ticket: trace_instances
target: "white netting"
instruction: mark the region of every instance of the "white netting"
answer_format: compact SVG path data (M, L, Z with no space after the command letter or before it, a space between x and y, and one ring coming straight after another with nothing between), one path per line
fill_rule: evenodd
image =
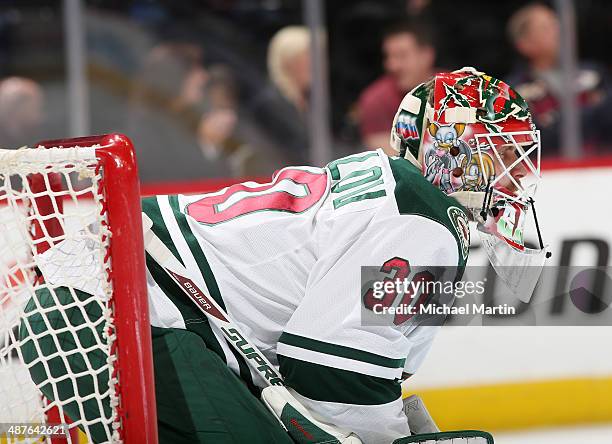
M0 150L0 427L9 423L47 423L57 412L62 423L71 422L70 428L78 427L94 442L120 442L117 406L114 335L109 249L110 232L108 228L103 192L103 172L96 161L95 148ZM7 442L50 442L34 438L20 440L7 434ZM68 436L68 442L76 442Z

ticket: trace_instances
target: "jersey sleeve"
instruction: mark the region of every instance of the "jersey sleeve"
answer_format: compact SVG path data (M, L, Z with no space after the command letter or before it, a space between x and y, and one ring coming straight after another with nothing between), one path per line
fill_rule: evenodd
M361 312L362 308L361 265L379 266L391 259L400 258L416 266L449 267L455 274L459 259L456 240L447 227L424 216L391 214L387 211L378 211L375 217L368 218L365 212L348 213L336 219L308 281L305 296L286 326L279 340L277 351L281 371L289 387L296 392L299 400L320 420L354 432L365 442L390 442L410 433L402 407L400 379L405 368L417 368L424 355L435 330L420 333L418 327L403 324L398 326L368 325L362 322ZM364 218L368 220L363 223L356 222Z
M420 367L430 349L436 335L440 328L440 326L421 326L411 331L408 337L411 343L410 358L406 362L404 368L404 373L410 375L415 374Z

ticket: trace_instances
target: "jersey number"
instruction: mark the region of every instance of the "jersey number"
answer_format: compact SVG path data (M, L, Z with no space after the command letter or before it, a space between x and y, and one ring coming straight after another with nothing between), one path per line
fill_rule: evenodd
M292 213L300 213L309 209L320 200L325 193L327 185L327 175L323 172L312 172L307 170L286 168L281 171L271 183L249 186L243 183L232 185L219 194L210 195L188 205L186 210L189 215L199 222L204 224L213 225L228 221L241 216L261 211L278 211Z
M340 166L348 164L349 168L356 168L353 164L363 162L373 157L379 157L378 152L371 152L360 156L356 155L350 156L331 162L328 166L332 180L337 182L332 187L330 192L334 195L340 195L333 200L334 209L337 209L347 204L369 199L374 199L385 196L387 192L383 189L374 190L384 184L381 166L372 166L368 168L358 169L354 169L341 178Z
M394 324L399 325L411 319L427 301L429 297L426 283L433 280L434 276L428 271L422 271L415 274L410 282L406 282L406 289L398 306L413 307L413 314L407 311L396 313L394 317ZM387 282L403 282L409 276L411 269L409 262L402 258L394 257L383 264L380 271L387 274L395 273L390 277L384 277L383 284ZM364 305L366 309L379 313L383 307L388 308L393 306L398 296L397 287L393 286L394 288L390 291L385 291L383 297L375 297L373 288L368 289L363 298ZM413 300L419 288L421 289L421 293L417 300L413 304Z

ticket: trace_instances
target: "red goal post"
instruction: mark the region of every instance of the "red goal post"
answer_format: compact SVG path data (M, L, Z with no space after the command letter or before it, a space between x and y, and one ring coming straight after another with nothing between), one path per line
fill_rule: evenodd
M38 354L36 364L40 364L51 374L46 352L36 342L51 341L50 357L64 363L75 354L71 348L62 349L66 335L73 340L76 347L82 346L80 325L71 330L70 318L58 311L67 306L56 294L58 284L49 282L40 264L47 264L44 253L63 243L99 242L97 254L85 249L78 262L85 264L89 256L99 258L99 270L104 273L94 281L108 286L107 294L101 291L102 300L88 301L86 309L94 302L105 310L103 341L96 353L108 353L107 362L80 376L92 376L96 381L100 372L108 372L101 380L108 379L109 390L100 389L106 397L110 392L112 414L102 426L91 420L69 420L86 431L95 427L107 428L108 442L157 443L157 433L154 382L141 217L140 191L133 145L126 136L118 134L102 135L40 142L39 149L18 150L0 155L0 207L8 207L20 222L0 218L0 228L10 227L16 233L28 233L24 237L28 253L14 264L4 265L2 271L10 273L0 279L0 371L8 372L22 365L29 371L22 371L26 379L35 366L25 356L24 342L30 341ZM69 414L62 409L70 403L101 402L93 396L81 396L80 381L74 378L63 379L50 376L44 383L47 387L69 382L75 394L69 399L48 399L40 392L43 382L34 383L43 402L42 413L46 422L68 420ZM42 333L27 324L35 312L31 306L41 288L50 293L53 302L62 301L51 309L47 305L37 306L47 328ZM67 228L73 219L85 221L85 215L77 212L82 200L93 199L94 210L86 209L97 219L85 227ZM84 302L76 301L76 290L71 289L69 310L83 311ZM5 240L9 247L1 246L3 254L15 248L11 239ZM84 347L80 359L88 359L91 349ZM23 185L20 190L13 190L16 175ZM60 322L61 328L49 323L50 315ZM100 323L93 319L90 329L102 328ZM19 404L21 394L17 391L12 402ZM52 337L55 331L65 335L61 340ZM90 188L80 189L83 182L91 182ZM36 159L40 156L40 171L36 170ZM74 433L64 440L74 443ZM64 205L71 206L64 219ZM5 409L11 412L19 411L18 406ZM75 258L80 254L78 249L70 252ZM0 407L0 423L6 420ZM61 149L69 154L63 160ZM19 282L13 276L21 276L24 282ZM93 368L90 362L85 362L87 369ZM91 154L81 158L80 152ZM21 422L33 421L31 416ZM91 279L85 272L83 279ZM17 207L27 207L20 212ZM11 422L20 418L10 417Z

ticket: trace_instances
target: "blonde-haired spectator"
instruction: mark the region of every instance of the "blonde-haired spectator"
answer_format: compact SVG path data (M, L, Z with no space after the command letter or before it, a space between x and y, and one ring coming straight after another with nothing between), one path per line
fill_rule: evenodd
M281 164L305 164L308 160L308 136L306 122L309 104L309 93L311 86L310 53L310 31L304 26L287 26L277 31L268 44L267 61L269 85L254 96L249 105L248 110L266 147L273 151Z
M285 98L299 110L304 112L308 105L308 95L311 83L310 58L310 31L304 26L287 26L278 31L272 38L268 47L268 54L267 58L268 72L271 80Z

